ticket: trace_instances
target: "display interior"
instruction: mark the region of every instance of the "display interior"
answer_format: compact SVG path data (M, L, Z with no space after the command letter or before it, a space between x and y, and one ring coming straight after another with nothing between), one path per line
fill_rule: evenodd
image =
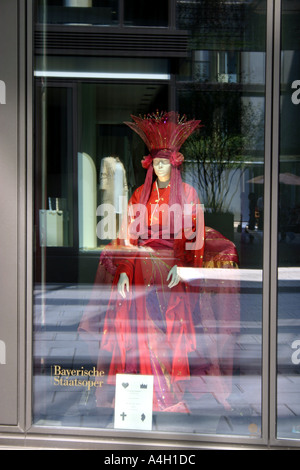
M151 432L237 436L260 439L262 432L262 317L264 212L263 208L264 178L265 66L266 2L176 2L176 27L189 33L186 57L129 57L97 58L36 55L35 76L35 212L33 396L33 420L36 425ZM39 4L38 28L48 17ZM128 74L131 68L135 75L116 78L115 72ZM123 17L130 18L130 8ZM91 79L90 72L99 74Z

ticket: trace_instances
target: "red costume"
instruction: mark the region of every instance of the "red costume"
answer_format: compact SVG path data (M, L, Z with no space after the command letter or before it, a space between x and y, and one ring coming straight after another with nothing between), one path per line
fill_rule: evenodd
M224 374L230 376L232 369L232 360L226 363L226 370L221 367L219 357L222 352L212 337L218 334L220 320L226 333L222 348L239 328L239 307L237 286L217 284L218 296L213 295L216 291L216 283L211 284L197 276L203 267L233 268L238 266L238 257L234 245L213 229L204 230L204 216L197 193L190 185L182 183L179 170L183 157L178 151L183 142L199 125L199 121L179 122L175 113L146 118L131 127L143 137L151 153L143 162L148 171L145 184L135 191L128 205L128 218L120 233L117 247L108 247L102 254L95 285L95 293L98 285L104 282L104 272L111 274L112 286L110 300L102 323L97 316L93 318L88 310L81 323L80 330L99 333L101 337L98 368L103 370L103 351L109 352L110 362L107 372L107 384L114 385L117 372L154 375L154 411L189 411L183 399L188 384L189 391L196 395L210 391L227 407L227 398L230 393L230 386L223 379ZM152 158L170 158L172 168L170 184L161 190L153 179ZM190 267L194 273L193 282L181 282L170 290L168 274L175 265L179 268ZM131 287L126 299L121 297L117 289L120 273L127 273ZM216 379L213 391L206 388L202 376L212 375ZM167 138L168 148L161 147ZM101 407L101 389L99 389L99 404ZM146 208L141 216L141 206Z

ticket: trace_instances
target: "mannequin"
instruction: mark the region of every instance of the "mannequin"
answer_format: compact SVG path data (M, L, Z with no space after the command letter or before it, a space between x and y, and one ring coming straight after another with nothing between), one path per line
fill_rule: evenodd
M129 202L125 228L121 227L116 250L113 242L104 250L101 256L95 283L95 300L90 301L90 311L86 312L80 326L80 331L95 334L100 344L97 368L105 371L105 387L96 391L97 406L112 406L116 374L154 375L154 385L153 410L161 412L189 412L184 393L194 384L196 393L207 393L204 377L210 375L214 377L214 396L228 408L227 398L230 394L230 382L221 380L223 375L230 375L232 365L228 359L226 373L219 362L219 356L233 357L234 336L239 330L239 312L238 293L236 287L222 283L213 286L202 278L197 278L200 268L235 268L239 265L237 251L232 243L213 229L205 229L202 207L195 189L182 181L180 170L185 157L179 151L183 143L200 125L200 121L188 121L171 112L141 117L132 116L134 123L125 123L141 136L151 153L142 160L142 165L147 171L144 184L135 190ZM98 316L97 284L101 286L109 273L111 288L109 302L104 311L104 317ZM180 277L181 268L188 267L195 275L196 283L188 282ZM227 325L220 336L221 344L211 341L211 335L217 335L220 322ZM140 207L145 207L145 217L140 219L138 231L134 209L138 212ZM204 329L202 335L196 335L196 328ZM191 217L185 217L186 209ZM198 359L194 362L190 359L194 357ZM178 220L185 223L177 224ZM175 207L177 211L170 211Z
M168 159L164 159L154 158L153 163L154 171L157 177L157 181L158 189L164 189L169 185L171 176L171 164ZM129 279L126 273L121 273L120 278L118 284L118 291L122 298L126 298L126 292L130 293L129 292L130 284ZM167 280L171 280L168 286L170 289L176 286L180 282L180 278L178 273L177 264L170 270Z
M197 298L189 287L180 278L178 268L184 266L201 267L203 262L204 240L204 218L200 202L195 189L181 180L180 168L184 159L179 150L182 144L199 125L200 121L181 119L175 112L158 114L145 119L134 117L135 123L125 123L143 138L150 151L149 155L143 159L142 166L147 170L145 183L134 192L129 202L126 233L120 232L120 240L126 240L124 246L125 252L123 256L106 253L116 267L110 301L104 321L101 350L112 354L107 374L107 385L114 386L116 373L130 373L154 376L154 410L163 411L186 409L181 400L190 376L188 356L196 347L196 339L192 314ZM141 206L145 208L146 217L137 231L135 214L130 211ZM185 206L190 207L190 217L183 223ZM198 240L189 251L185 246L193 239ZM100 353L98 368L104 367ZM169 218L171 210L175 207L177 211L172 212L173 219ZM99 395L99 400L104 399L103 389ZM121 250L121 241L117 253ZM105 264L105 254L102 259ZM115 247L112 241L111 248Z
M113 206L115 215L116 234L118 234L120 226L120 220L122 216L123 207L120 203L121 198L126 197L127 199L128 191L128 187L126 173L123 163L121 161L119 156L115 155L112 155L101 160L100 181L99 187L101 192L101 204L109 204Z

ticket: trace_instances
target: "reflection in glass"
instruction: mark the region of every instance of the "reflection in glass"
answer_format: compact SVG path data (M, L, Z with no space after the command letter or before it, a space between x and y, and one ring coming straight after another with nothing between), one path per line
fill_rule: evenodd
M263 238L265 54L266 2L231 2L211 0L176 2L176 26L188 32L188 52L185 58L123 58L95 58L70 57L63 60L47 56L48 69L57 71L55 78L36 74L37 104L36 193L42 188L43 199L36 198L36 215L52 194L59 199L58 183L63 174L63 189L72 187L73 235L68 246L38 247L35 260L34 365L34 422L43 425L83 427L110 429L114 426L114 387L105 385L114 379L113 366L122 364L122 355L118 356L118 346L123 341L110 341L110 348L100 348L107 327L111 339L124 328L127 341L125 372L162 370L156 377L167 382L168 390L176 392L163 398L157 392L153 417L153 431L239 436L257 438L261 436L262 254ZM173 255L175 236L165 239L172 247L151 251L149 246L142 247L146 256L136 259L124 239L123 248L113 243L120 218L116 213L102 210L112 185L105 180L107 159L118 156L125 172L114 195L132 198L147 176L140 161L150 153L141 138L124 124L132 115L143 116L158 110L177 110L189 120L201 118L203 126L190 136L180 150L185 158L181 175L184 187L189 189L203 205L205 225L204 265L191 266L191 250L182 251L184 262ZM114 264L133 264L139 270L132 310L109 310L112 290L120 281L109 268ZM66 109L57 98L50 101L48 110L55 106L56 115L49 113L43 105L41 90L56 89L57 96L67 88L71 94L67 107L73 119L62 120ZM87 73L105 70L111 72L149 72L149 79L117 78L115 74L93 80ZM153 179L152 206L158 208L171 188L159 188L159 197L154 197L155 183ZM170 291L165 281L176 283L176 272L170 272L176 259L181 282ZM138 11L124 10L124 19L141 21ZM78 328L86 320L89 326L87 336L79 335ZM72 81L61 72L86 72L86 77L73 76ZM67 153L58 151L65 137L67 131ZM87 208L97 206L94 219L90 220ZM43 70L43 62L37 57L35 70ZM176 370L190 380L176 380ZM113 227L112 233L107 236L110 219ZM49 147L56 157L51 164ZM42 168L38 164L40 155L44 155ZM162 225L158 224L158 235L162 235ZM172 311L179 322L172 323ZM47 127L39 126L39 122L48 122ZM160 408L161 398L167 406Z
M282 51L280 149L279 186L278 260L279 265L278 278L278 366L277 421L277 437L282 438L300 439L299 400L299 384L300 318L299 314L300 270L300 144L298 124L300 117L300 111L297 82L300 77L300 55L298 26L300 17L300 8L297 2L291 2L284 0L282 6Z

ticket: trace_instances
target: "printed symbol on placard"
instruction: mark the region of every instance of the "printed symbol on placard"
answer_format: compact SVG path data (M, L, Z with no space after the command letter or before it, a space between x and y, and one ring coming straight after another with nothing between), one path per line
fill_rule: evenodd
M144 422L146 418L145 414L143 413L141 416L141 421Z
M122 385L124 389L128 388L129 384L130 383L122 383Z
M122 421L123 421L126 419L124 418L128 416L123 412L120 416L122 417Z

